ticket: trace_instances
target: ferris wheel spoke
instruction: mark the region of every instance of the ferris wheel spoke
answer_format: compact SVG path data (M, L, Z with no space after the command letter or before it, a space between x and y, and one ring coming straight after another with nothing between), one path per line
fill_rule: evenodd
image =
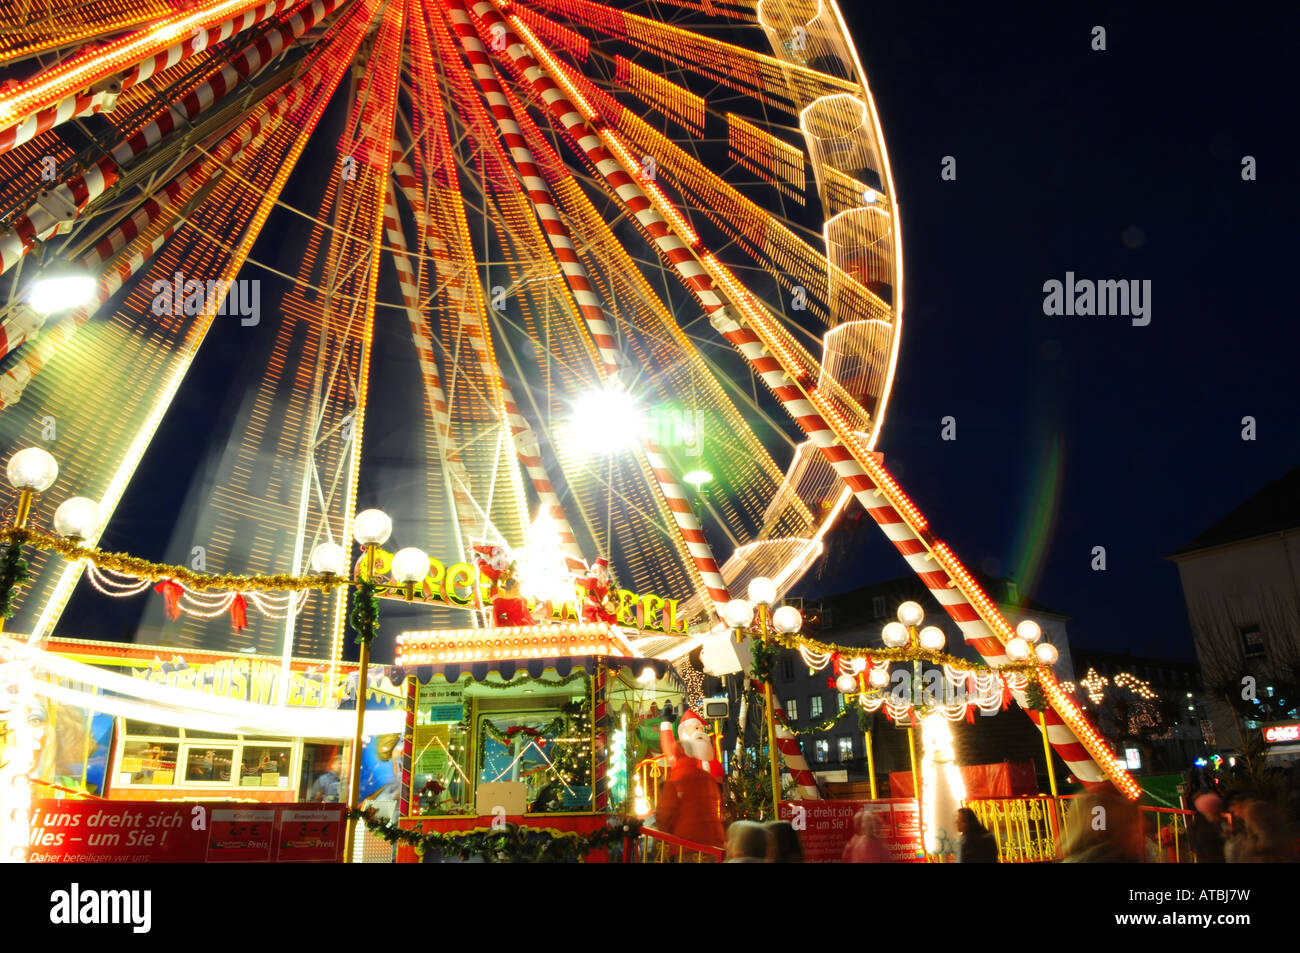
M187 58L290 8L297 0L203 0L190 11L165 17L158 23L122 37L91 55L79 56L0 96L0 154L63 122L112 107L118 95Z

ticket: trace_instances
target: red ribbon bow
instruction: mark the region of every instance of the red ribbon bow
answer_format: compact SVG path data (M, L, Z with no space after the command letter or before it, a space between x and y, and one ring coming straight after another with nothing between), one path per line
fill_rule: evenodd
M164 579L155 585L154 589L163 595L165 602L165 611L169 618L173 620L179 619L181 612L179 600L184 590L181 585L172 579Z
M246 615L247 605L246 599L242 594L237 592L234 597L229 608L233 627L237 631L241 631L247 627L247 619Z

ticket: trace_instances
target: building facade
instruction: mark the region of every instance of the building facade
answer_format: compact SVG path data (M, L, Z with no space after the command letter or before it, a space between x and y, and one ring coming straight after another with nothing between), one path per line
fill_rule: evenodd
M1300 468L1293 468L1283 477L1268 484L1182 548L1168 557L1178 568L1197 656L1202 670L1217 750L1228 756L1257 748L1270 756L1290 761L1300 755L1300 744L1264 744L1265 727L1300 717Z

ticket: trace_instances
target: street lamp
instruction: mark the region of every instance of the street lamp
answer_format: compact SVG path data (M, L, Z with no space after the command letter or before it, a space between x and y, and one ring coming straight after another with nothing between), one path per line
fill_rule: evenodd
M751 580L748 587L749 601L733 599L722 606L721 613L724 622L734 630L737 642L743 637L744 631L750 629L757 613L759 624L757 634L770 650L772 635L769 626L780 634L789 635L796 633L802 625L802 618L798 609L792 606L771 607L777 596L777 587L771 579L759 576ZM766 707L769 751L774 816L779 813L780 793L780 771L777 757L776 732L772 686L773 673L768 671L764 680L764 698Z
M375 635L373 624L369 631L359 633L360 650L358 668L356 711L356 724L352 747L348 802L349 817L344 855L345 863L352 859L356 820L351 815L359 806L361 756L370 656L370 645ZM375 584L374 577L376 550L392 536L392 518L382 511L374 508L360 511L353 520L353 537L364 551L364 564L358 576L348 582L361 588L357 598L372 598L375 591L393 591L394 587ZM415 547L406 547L394 554L390 570L406 601L412 601L415 584L428 575L431 561L427 554ZM340 544L329 541L315 547L311 555L311 564L315 570L327 575L342 576L348 572L348 554Z

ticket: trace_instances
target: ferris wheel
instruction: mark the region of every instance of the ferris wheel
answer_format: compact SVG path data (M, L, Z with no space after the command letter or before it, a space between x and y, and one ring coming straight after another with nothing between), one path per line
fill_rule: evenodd
M622 587L676 601L692 632L707 631L723 605L760 575L787 591L821 554L823 537L856 498L988 660L1004 659L1010 627L894 481L875 452L896 372L903 306L899 208L876 108L843 18L833 0L665 0L616 6L584 0L96 0L76 6L36 0L0 36L0 264L8 295L0 335L0 435L11 448L35 442L54 426L65 478L99 501L106 525L209 336L246 324L265 336L265 362L182 522L206 563L232 571L302 573L320 542L351 539L353 517L377 467L410 492L409 541L456 561L480 543L556 551L570 573L606 556ZM326 659L341 653L346 595L254 623L237 638L188 619L190 645L214 638ZM49 632L79 581L81 568L37 560L17 627ZM1063 695L1052 700L1058 748L1085 781L1104 776ZM88 303L59 312L32 291L78 278L92 277ZM676 659L696 642L670 636L642 640L643 653ZM259 280L288 288L271 313L260 313ZM259 235L295 248L288 267ZM400 331L406 352L379 346ZM401 398L416 387L419 412Z

